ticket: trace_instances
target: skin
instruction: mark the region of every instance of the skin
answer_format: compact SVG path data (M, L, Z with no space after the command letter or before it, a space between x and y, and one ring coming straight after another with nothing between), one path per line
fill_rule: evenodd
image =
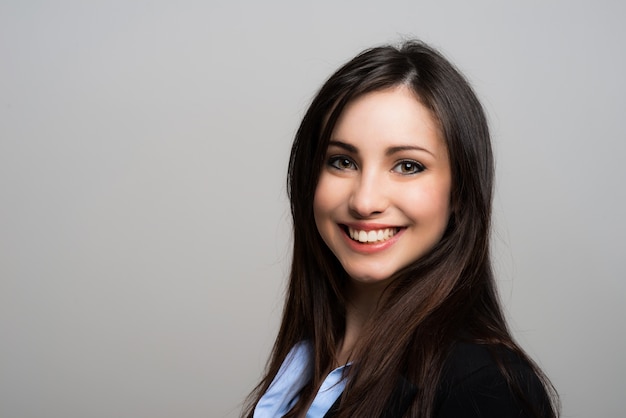
M316 225L324 241L340 262L350 277L346 310L346 333L339 351L339 364L347 359L363 325L372 311L382 291L394 273L423 256L441 239L450 216L451 173L447 149L436 120L428 109L420 103L415 94L404 85L369 93L358 98L347 105L339 119L332 135L314 198L314 212ZM357 235L357 240L351 238L351 233Z

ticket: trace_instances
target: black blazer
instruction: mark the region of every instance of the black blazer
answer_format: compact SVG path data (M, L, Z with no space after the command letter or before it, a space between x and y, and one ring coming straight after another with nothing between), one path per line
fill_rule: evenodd
M522 407L521 401L512 393L505 379L488 349L482 345L467 343L460 343L455 346L446 362L435 403L435 418L524 418L533 416ZM539 380L530 367L515 355L507 351L499 353L519 377L528 401L535 405L549 404L549 400ZM418 391L418 387L401 377L393 393L386 409L380 418L400 418L404 416ZM323 417L332 418L336 417L341 396Z

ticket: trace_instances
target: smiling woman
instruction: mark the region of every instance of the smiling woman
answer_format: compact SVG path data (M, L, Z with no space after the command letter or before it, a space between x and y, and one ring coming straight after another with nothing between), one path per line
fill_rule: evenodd
M314 199L315 221L320 234L352 280L370 282L389 280L395 272L421 257L441 239L448 221L451 183L451 176L446 146L436 122L430 111L419 102L412 91L403 85L385 90L372 92L356 99L345 108L335 127L327 150L326 163L321 171Z
M493 167L490 139L483 109L465 79L445 58L422 42L409 42L399 47L380 47L363 52L333 74L314 99L301 124L292 147L288 183L294 229L293 261L281 327L265 374L242 414L247 417L557 417L558 399L547 378L515 342L508 331L496 293L489 252Z

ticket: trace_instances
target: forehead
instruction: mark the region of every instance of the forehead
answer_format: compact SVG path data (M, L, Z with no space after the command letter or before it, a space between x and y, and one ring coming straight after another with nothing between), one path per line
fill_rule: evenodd
M391 88L366 93L348 102L342 111L334 127L331 137L335 139L340 139L344 141L386 144L397 142L418 145L427 145L434 148L445 147L440 125L437 119L429 108L425 106L411 88L404 86L396 86Z

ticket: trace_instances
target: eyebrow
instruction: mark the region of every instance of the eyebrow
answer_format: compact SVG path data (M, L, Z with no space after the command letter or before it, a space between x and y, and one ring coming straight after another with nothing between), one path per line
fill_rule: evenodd
M354 146L337 140L331 140L328 145L329 146L336 146L345 150L349 152L357 154L358 153L358 149Z
M434 156L432 152L422 147L417 146L413 145L401 145L387 148L385 152L385 156L390 156L399 152L408 151L420 151L425 152ZM340 141L336 140L332 140L329 142L329 146L336 146L344 149L349 152L353 153L358 154L358 148L350 144Z
M434 154L428 150L422 147L411 145L405 145L401 146L396 146L388 148L385 153L388 157L396 153L404 151L411 151L409 150L420 151L425 152L434 156Z

